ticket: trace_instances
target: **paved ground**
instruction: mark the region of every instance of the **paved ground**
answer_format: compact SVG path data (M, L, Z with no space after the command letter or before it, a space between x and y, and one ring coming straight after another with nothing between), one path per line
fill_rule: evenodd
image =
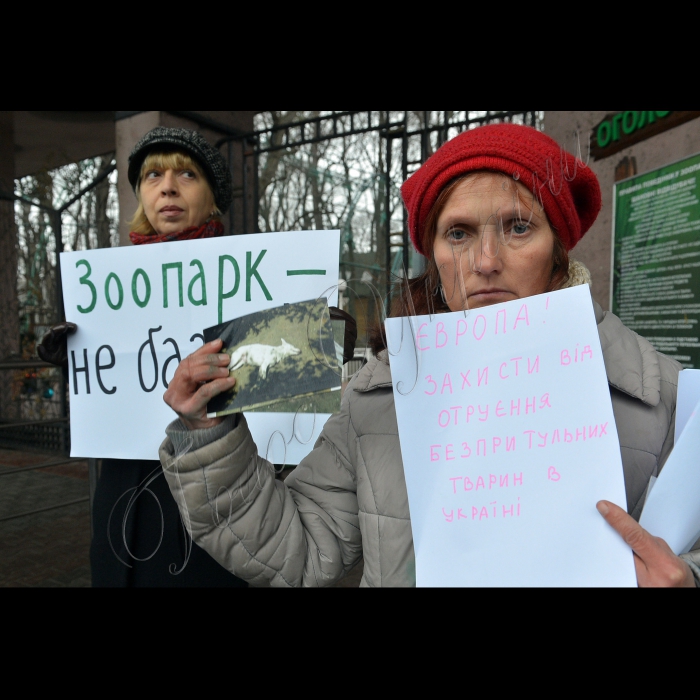
M69 506L9 519L4 518L45 507L89 498L88 466L85 460L43 469L8 473L17 468L55 461L58 456L39 453L21 452L2 449L0 453L0 587L90 587L90 577L88 553L90 539L89 500Z
M42 464L60 459L58 455L0 449L0 587L90 587L89 549L90 541L89 486L87 461L75 460L71 463L32 470L9 473L18 468ZM358 587L362 574L361 562L337 587ZM80 503L19 517L10 517L50 506L82 500Z

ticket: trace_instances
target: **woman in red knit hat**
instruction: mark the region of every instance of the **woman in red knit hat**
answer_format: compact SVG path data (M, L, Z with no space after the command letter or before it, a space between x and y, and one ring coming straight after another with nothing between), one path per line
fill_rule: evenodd
M189 511L195 540L230 571L251 582L285 586L325 586L339 579L363 556L364 562L363 586L415 585L415 559L391 379L383 332L378 329L371 341L375 355L353 379L344 395L340 413L328 420L316 446L284 483L274 479L272 467L258 456L243 415L207 419L207 400L233 385L218 340L203 347L181 363L164 399L181 417L169 426L160 456L172 492ZM600 187L592 171L543 133L524 126L501 124L466 131L444 145L402 186L413 246L428 259L424 274L403 284L391 313L398 316L474 309L591 281L584 267L569 260L568 254L593 223L601 207ZM629 512L602 500L598 511L633 547L639 585L694 585L700 582L700 550L676 558L665 542L651 536L637 524L651 477L657 475L672 448L678 366L595 304L595 310L621 448Z
M402 187L402 194L408 213L410 237L416 250L427 258L426 272L405 286L391 315L405 315L412 308L417 313L469 309L559 289L566 285L570 274L568 253L595 221L601 206L600 188L595 174L571 154L564 152L553 139L532 128L509 124L486 126L462 133L439 149ZM570 273L586 277L588 271L575 264ZM382 349L381 333L374 340L375 351Z

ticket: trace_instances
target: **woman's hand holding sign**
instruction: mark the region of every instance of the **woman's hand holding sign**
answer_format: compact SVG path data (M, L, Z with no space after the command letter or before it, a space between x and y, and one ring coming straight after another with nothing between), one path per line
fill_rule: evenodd
M223 419L219 417L207 418L207 405L210 400L222 392L231 389L235 384L236 378L229 376L228 365L231 357L225 353L218 353L222 346L222 340L214 340L204 345L186 358L180 363L168 388L164 395L164 400L178 415L182 423L190 430L208 428L218 425Z
M606 521L617 531L633 551L637 579L639 587L695 587L695 580L689 566L680 557L676 556L664 540L653 536L640 525L620 507L607 501L599 501L597 508Z

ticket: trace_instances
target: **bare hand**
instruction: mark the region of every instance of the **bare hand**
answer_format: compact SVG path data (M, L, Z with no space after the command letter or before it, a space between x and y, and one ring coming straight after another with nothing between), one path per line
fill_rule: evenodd
M653 536L643 528L621 508L612 503L603 500L598 502L596 507L608 523L618 532L633 551L637 579L639 587L695 587L695 582L691 569L680 557L676 556L664 540Z
M215 340L204 345L186 358L180 363L168 388L164 395L164 400L178 415L183 424L189 429L209 428L221 423L222 418L207 418L207 403L214 397L223 392L231 389L235 384L235 378L229 376L228 365L231 357L225 353L218 353L222 346L222 340Z

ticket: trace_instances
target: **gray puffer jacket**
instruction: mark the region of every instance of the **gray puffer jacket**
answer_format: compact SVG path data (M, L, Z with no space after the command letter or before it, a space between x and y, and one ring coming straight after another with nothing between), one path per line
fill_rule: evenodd
M259 457L244 417L229 417L214 429L188 432L178 419L167 428L168 437L160 447L160 456L171 491L189 522L193 539L226 568L254 585L293 586L327 586L343 576L364 556L363 586L415 586L415 559L389 364L383 354L372 360L352 379L344 395L340 412L328 420L314 449L283 482L275 478L271 465ZM638 520L643 506L650 478L658 474L673 445L678 363L656 352L650 344L596 304L596 315L621 448L629 512ZM700 549L685 556L700 583Z

